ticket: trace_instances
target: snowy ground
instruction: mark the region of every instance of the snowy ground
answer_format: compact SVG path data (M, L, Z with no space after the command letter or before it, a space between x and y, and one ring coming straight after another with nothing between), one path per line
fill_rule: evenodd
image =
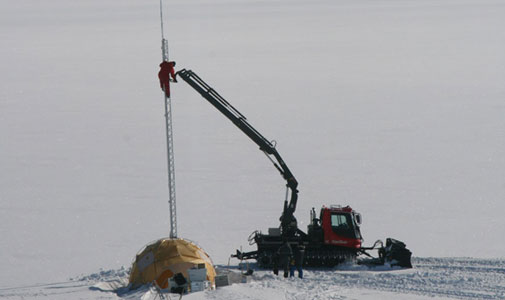
M279 143L277 148L299 181L300 194L297 216L302 229L307 225L310 209L325 204L349 204L363 214L365 245L390 236L405 241L422 267L409 271L377 273L311 273L296 291L326 289L329 282L345 279L341 295L331 294L327 298L370 299L376 294L351 280L373 281L375 276L391 277L413 283L411 290L429 287L430 260L418 257L469 257L496 259L504 258L505 198L505 2L501 0L342 0L244 0L240 1L166 0L165 23L172 58L180 68L191 68L238 108L261 133ZM59 285L55 283L104 270L128 268L136 252L149 242L168 235L168 220L163 105L156 76L161 55L158 1L132 0L45 1L27 0L0 0L0 260L0 295L26 296L20 286L41 286L28 291L39 296L60 290L68 298L109 297L103 293L87 290L91 282L75 281ZM256 147L187 85L182 82L173 87L175 147L179 235L197 242L222 266L253 230L277 226L284 196L284 181ZM244 293L259 299L276 281L263 274L251 287L231 287L217 293ZM457 286L446 294L423 290L418 297L471 297ZM491 277L477 277L490 286L491 299L503 296L503 280L494 283ZM475 261L469 260L457 272L465 279ZM432 260L443 270L459 260ZM495 273L502 275L503 261L497 260ZM475 260L479 271L488 260ZM385 288L384 297L399 290ZM320 285L312 278L324 278Z
M505 261L463 258L454 259L432 258L414 259L414 269L406 270L393 270L382 267L375 269L357 266L342 266L334 270L305 270L305 279L292 278L286 279L275 276L270 272L256 271L248 284L235 284L212 291L194 293L183 297L185 299L256 299L260 300L275 299L294 299L298 300L315 299L321 300L332 299L478 299L503 299L505 295ZM171 299L179 299L176 295L160 294L153 288L146 287L136 291L129 291L122 288L127 280L127 269L105 271L78 278L68 282L0 289L0 297L29 299L33 298L66 299L71 295L76 298L125 299Z

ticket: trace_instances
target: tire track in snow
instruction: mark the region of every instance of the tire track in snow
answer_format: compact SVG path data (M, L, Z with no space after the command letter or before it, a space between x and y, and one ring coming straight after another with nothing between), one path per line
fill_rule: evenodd
M310 279L321 281L321 285L329 286L336 285L351 288L362 288L406 294L415 294L434 297L447 297L459 299L505 299L505 260L491 260L464 258L414 258L414 269L408 270L397 270L385 271L384 268L368 269L358 266L337 268L334 272L328 273L324 271L313 271Z
M413 294L422 296L451 298L458 299L505 299L505 260L493 259L449 258L413 258L414 269L390 269L385 267L369 268L362 266L341 266L331 271L323 270L305 270L305 279L292 278L286 279L274 276L268 271L257 271L254 276L255 280L252 284L256 285L256 289L266 288L284 290L288 299L300 300L304 299L349 299L342 293L352 288L375 290L400 294Z

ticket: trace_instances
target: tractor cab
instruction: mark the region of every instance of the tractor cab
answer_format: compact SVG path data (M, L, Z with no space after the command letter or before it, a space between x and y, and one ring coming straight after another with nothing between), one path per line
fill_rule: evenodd
M345 207L333 205L329 207L322 206L319 221L323 233L324 243L325 244L357 249L361 247L362 239L359 226L361 223L361 215L353 210L349 205Z

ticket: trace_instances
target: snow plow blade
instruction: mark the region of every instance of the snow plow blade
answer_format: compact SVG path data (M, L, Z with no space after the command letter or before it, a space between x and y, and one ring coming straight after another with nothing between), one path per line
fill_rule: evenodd
M411 260L412 252L406 248L406 244L398 240L391 238L386 238L386 247L381 240L376 241L372 247L362 247L359 253L368 256L364 258L357 258L357 262L359 265L374 266L379 266L387 264L392 267L396 266L406 268L412 268ZM367 252L367 251L371 250L378 250L378 257L374 257Z
M392 266L398 266L406 268L412 268L411 259L412 252L406 248L405 243L391 238L386 238L386 245L384 249L384 258L386 263L388 263Z

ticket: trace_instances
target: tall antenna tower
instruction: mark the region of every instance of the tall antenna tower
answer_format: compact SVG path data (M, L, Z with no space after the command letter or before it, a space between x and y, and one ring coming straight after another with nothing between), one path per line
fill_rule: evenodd
M177 227L176 204L175 181L174 155L173 148L172 114L171 99L164 92L164 97L165 114L166 128L167 154L168 185L169 191L169 197L168 204L169 202L170 225L170 238L177 238ZM163 7L162 0L160 0L160 18L161 22L162 52L162 57L163 61L169 61L168 41L164 38L163 17Z

